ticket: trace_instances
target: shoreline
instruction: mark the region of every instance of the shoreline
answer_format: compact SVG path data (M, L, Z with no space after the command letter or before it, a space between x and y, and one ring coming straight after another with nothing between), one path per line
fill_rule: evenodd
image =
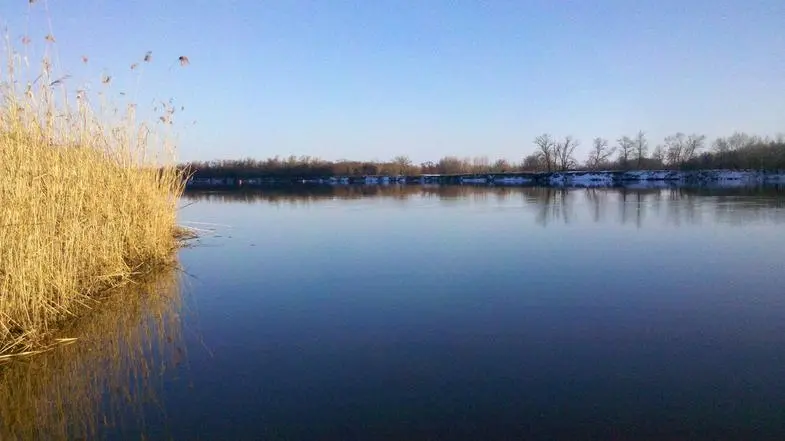
M491 186L533 186L587 188L612 187L645 188L668 188L688 185L729 187L785 184L785 170L766 171L756 170L705 170L685 171L663 170L641 170L621 171L610 170L606 171L580 171L524 173L526 172L481 174L397 176L337 176L305 179L296 177L288 178L256 177L245 178L227 177L192 177L186 183L186 190L217 189L265 188L272 186L306 185L344 186L357 185L468 185Z

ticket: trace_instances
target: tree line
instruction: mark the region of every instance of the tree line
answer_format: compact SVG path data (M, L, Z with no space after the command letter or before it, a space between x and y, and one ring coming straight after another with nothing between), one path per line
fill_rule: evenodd
M273 178L311 178L339 176L447 174L475 174L521 172L550 172L574 170L642 170L663 169L684 170L707 169L785 169L785 136L763 137L738 132L726 137L720 137L709 143L705 135L678 133L667 136L653 147L643 130L631 136L624 135L613 141L601 137L593 138L587 157L580 163L573 154L581 142L570 135L558 138L546 133L538 136L533 141L534 151L519 162L513 162L502 159L492 161L486 156L470 158L446 156L435 162L429 161L416 164L406 155L398 156L388 161L357 161L347 160L329 161L309 156L274 157L261 160L250 158L231 160L197 161L180 165L196 177Z

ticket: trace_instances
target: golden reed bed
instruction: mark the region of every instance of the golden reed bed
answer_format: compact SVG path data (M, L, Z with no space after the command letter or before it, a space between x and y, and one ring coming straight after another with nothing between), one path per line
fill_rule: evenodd
M49 337L59 324L94 305L96 296L110 288L126 283L141 275L175 263L179 239L183 232L176 224L177 205L184 188L184 172L176 170L173 144L158 132L170 125L174 109L167 105L151 124L137 121L135 104L128 103L116 111L94 111L90 101L96 97L83 90L69 90L70 78L54 76L49 54L55 40L48 36L43 43L48 49L38 65L28 64L23 50L18 51L7 41L7 58L0 69L0 364L14 356L33 353L57 342ZM98 87L105 91L111 78L105 77L98 81ZM148 53L141 62L151 61Z

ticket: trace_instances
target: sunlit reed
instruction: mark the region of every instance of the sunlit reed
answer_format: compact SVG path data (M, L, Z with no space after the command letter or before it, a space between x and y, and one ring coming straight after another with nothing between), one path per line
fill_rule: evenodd
M55 76L50 58L43 55L39 67L28 67L27 60L7 41L7 63L0 68L0 240L0 363L13 354L33 352L52 342L47 338L60 322L93 306L95 295L158 268L174 264L180 231L176 224L178 200L183 190L183 174L175 168L174 146L156 128L165 126L136 121L136 106L130 104L120 113L94 111L90 102L90 94L84 90L68 91L69 76ZM54 45L53 37L44 43Z

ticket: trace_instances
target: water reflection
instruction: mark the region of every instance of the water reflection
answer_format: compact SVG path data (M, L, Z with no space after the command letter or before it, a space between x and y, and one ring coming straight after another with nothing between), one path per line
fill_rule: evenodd
M382 187L282 187L260 191L186 194L183 221L218 229L218 234L180 252L180 263L193 275L186 329L197 328L204 339L182 338L180 285L174 274L115 297L63 335L80 337L80 342L28 362L11 365L0 378L0 439L578 439L651 438L699 433L712 440L733 432L740 439L782 438L785 342L783 324L785 274L778 267L785 244L780 226L785 218L785 193L776 188L646 188ZM189 344L188 371L184 367L184 341Z
M607 222L644 228L649 220L659 223L663 221L675 225L701 225L707 217L716 222L738 225L754 222L782 223L785 219L785 189L779 186L735 187L690 187L634 188L628 187L606 188L506 187L471 186L414 186L395 186L350 186L336 187L322 186L276 187L237 191L191 191L184 196L187 201L203 204L237 202L252 204L262 202L273 205L308 205L334 200L356 200L372 198L392 199L404 203L409 200L432 200L448 206L458 201L468 200L477 205L505 207L517 204L534 210L536 223L544 227L555 223L568 224L589 219L596 223Z
M181 335L180 312L181 306L180 283L178 275L173 271L115 293L85 317L75 321L63 330L63 336L79 338L77 342L25 361L18 361L0 368L0 440L29 439L63 440L104 438L109 432L136 439L144 438L146 424L157 415L163 419L164 407L162 392L165 373L169 382L187 358Z
M240 193L188 194L195 204L182 217L216 226L222 237L204 241L223 249L200 247L181 257L206 287L200 297L203 329L216 351L209 372L228 373L220 383L202 379L189 400L204 406L179 423L181 428L196 427L200 415L211 415L198 432L206 439L410 439L674 439L720 439L733 432L736 439L782 439L784 386L780 373L785 351L781 263L785 193L776 188L581 188L437 186L363 187L282 188Z

